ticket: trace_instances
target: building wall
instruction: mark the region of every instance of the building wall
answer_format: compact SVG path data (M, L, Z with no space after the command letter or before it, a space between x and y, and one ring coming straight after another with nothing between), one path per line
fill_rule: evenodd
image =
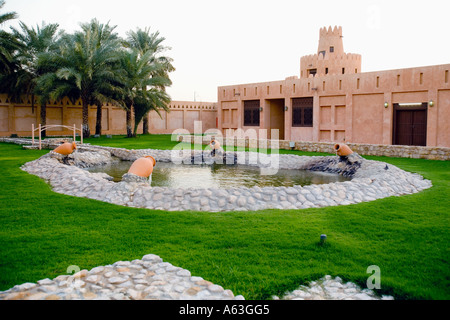
M280 81L224 86L218 88L218 107L219 129L271 129L270 118L270 108L263 108L273 99L283 99L287 110L284 114L284 139L299 141L363 143L374 144L393 144L393 105L399 103L420 103L433 101L433 106L428 106L427 115L427 146L450 147L450 128L449 124L450 114L450 83L449 76L450 64L442 65L364 73L325 75L306 78L290 77ZM292 97L314 97L313 127L292 127ZM259 100L262 107L259 127L243 127L243 104L245 100Z
M395 135L401 130L394 130L396 119L394 115L401 111L394 111L398 104L419 104L433 102L426 109L426 145L450 147L450 127L448 123L450 116L450 83L449 76L450 64L365 73L361 72L361 55L344 52L342 27L320 28L317 53L301 57L300 62L300 77L292 76L280 81L224 86L218 88L218 128L222 130L253 129L264 129L269 132L273 129L281 129L279 138L294 141L364 143L369 144L393 144ZM313 125L309 127L293 126L292 98L313 97ZM245 100L260 100L261 111L259 126L244 126L243 109ZM280 108L273 108L280 103L284 105L284 113L279 115ZM418 135L415 130L410 135ZM410 128L416 127L413 123ZM279 124L284 121L284 125Z
M170 112L161 111L161 118L155 111L151 111L149 117L149 132L156 134L170 134L176 129L183 128L193 132L194 126L194 121L202 121L202 126L204 130L216 128L216 116L217 114L216 103L202 102L173 101L169 104ZM16 134L20 136L31 136L31 129L33 124L37 129L40 119L40 108L36 103L33 111L31 107L31 101L23 97L22 103L11 103L8 99L6 94L0 94L0 136L9 136L12 134ZM80 100L73 104L66 98L59 101L50 103L47 107L47 125L61 125L81 127L82 123L82 109ZM102 134L126 134L126 112L120 108L109 105L104 105L102 109ZM96 115L97 107L91 106L89 110L89 123L92 135L95 133ZM47 131L47 135L69 135L73 133L66 128L52 128ZM142 121L138 128L138 132L142 132Z

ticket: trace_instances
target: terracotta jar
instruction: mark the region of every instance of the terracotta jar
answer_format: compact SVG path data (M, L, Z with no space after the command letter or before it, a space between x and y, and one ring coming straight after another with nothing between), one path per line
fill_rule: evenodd
M75 142L69 143L70 142L66 142L62 144L52 151L64 155L68 155L72 154L77 147Z
M342 156L347 156L353 153L353 151L345 144L335 144L334 148L337 155Z
M130 168L128 172L134 174L138 176L147 178L152 174L154 166L156 165L156 160L151 156L146 156L141 158L140 158L135 161Z

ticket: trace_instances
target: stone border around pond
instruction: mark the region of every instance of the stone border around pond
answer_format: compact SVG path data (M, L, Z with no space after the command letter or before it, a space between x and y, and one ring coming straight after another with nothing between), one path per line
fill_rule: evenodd
M77 151L64 160L62 156L51 152L34 161L24 164L22 169L47 181L57 193L93 199L124 206L171 211L183 211L188 210L214 212L241 211L252 211L268 209L301 209L354 204L389 197L416 193L433 186L430 181L417 174L407 172L387 163L363 159L355 153L347 158L332 156L324 157L318 155L314 157L278 154L279 169L310 170L332 172L349 176L353 180L320 185L281 187L263 187L218 189L192 188L184 189L180 188L174 189L166 187L153 187L141 179L129 179L119 182L110 181L110 177L105 174L88 172L85 168L121 160L133 161L145 155L151 155L159 162L170 162L172 150L129 150L120 148L80 145ZM236 152L234 156L250 165L261 165L252 163L252 159L258 158L258 154L250 152ZM181 159L191 162L191 154Z

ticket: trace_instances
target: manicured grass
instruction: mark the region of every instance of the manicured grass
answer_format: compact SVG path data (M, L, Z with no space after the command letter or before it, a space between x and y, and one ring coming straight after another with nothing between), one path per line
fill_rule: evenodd
M103 135L99 138L95 138L91 137L82 141L85 143L89 143L95 145L117 147L117 148L138 149L170 149L180 143L176 141L171 141L171 135L139 135L135 138L128 138L124 135L113 135L111 139Z
M92 138L84 139L83 142L95 145L132 149L171 149L178 145L184 145L188 148L190 147L195 150L206 149L210 148L206 145L194 145L190 146L185 143L181 143L176 141L175 135L172 142L172 136L168 134L167 135L151 134L149 135L140 135L135 138L127 138L123 135L116 135L111 138L106 138L106 136L102 136L99 138ZM325 155L331 155L331 153L317 153L301 151L295 151L295 154L312 156ZM241 151L258 151L258 149L252 149L240 147L231 147L223 146L225 150L232 151L230 150ZM280 154L292 153L292 151L286 150L279 150ZM270 153L270 151L262 150L262 152Z
M20 165L44 155L48 150L23 150L20 146L0 143L0 165L2 169L0 201L0 290L5 290L17 284L55 277L65 273L68 266L77 265L83 270L124 260L140 259L143 255L151 253L159 255L166 261L189 270L195 275L221 285L249 299L268 299L328 274L366 286L368 265L378 265L381 270L381 294L392 294L398 299L449 299L449 254L450 162L374 157L369 158L389 162L406 170L420 173L433 181L433 187L418 194L384 199L356 205L302 210L267 210L255 212L206 213L202 212L170 212L123 207L54 193L45 182L20 170ZM131 148L170 148L178 143L165 136L148 136L135 139L115 138L89 139L91 143ZM326 246L317 245L322 232L328 235Z

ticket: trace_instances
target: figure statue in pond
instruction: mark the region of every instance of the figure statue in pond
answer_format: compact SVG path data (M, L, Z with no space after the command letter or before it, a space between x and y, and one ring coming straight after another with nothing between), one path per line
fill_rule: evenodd
M209 145L211 149L211 156L213 157L217 155L220 156L222 156L224 152L220 145L220 142L215 139L215 137L213 137Z

